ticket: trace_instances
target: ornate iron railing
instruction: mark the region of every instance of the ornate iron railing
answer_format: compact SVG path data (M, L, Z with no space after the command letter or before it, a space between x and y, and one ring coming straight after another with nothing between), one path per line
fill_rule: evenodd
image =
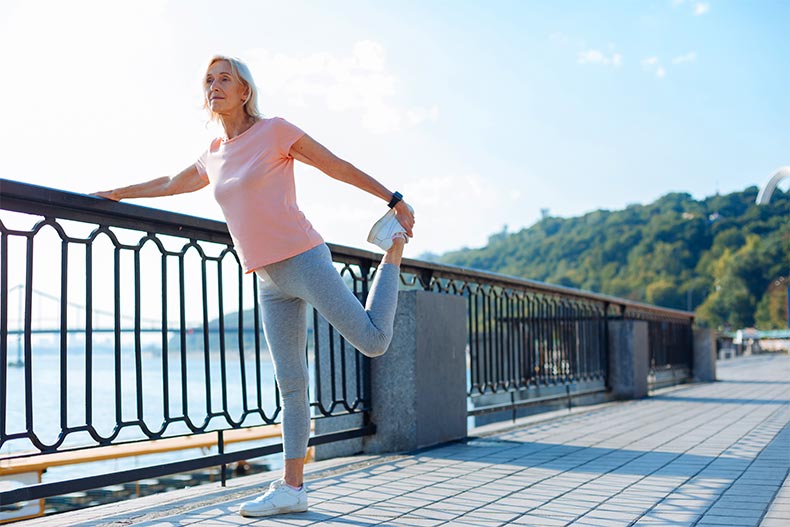
M275 453L282 449L281 443L223 453L223 431L279 423L281 406L260 324L255 274L244 274L224 223L202 219L0 179L0 320L0 447L9 459L210 432L218 434L220 454L94 477L87 481L39 485L14 492L30 499L213 466ZM354 350L314 313L306 357L311 371L310 402L315 419L366 412L370 409L369 360ZM338 269L362 302L366 297L374 258L341 253L335 259ZM311 438L311 445L372 434L376 427L366 421L362 426ZM0 502L14 498L5 492Z
M468 395L473 408L467 413L474 415L505 411L558 400L592 395L606 391L609 347L607 321L623 319L647 321L652 379L656 372L672 375L673 382L682 382L690 378L693 339L691 331L694 313L663 308L628 300L530 280L452 266L406 260L401 270L405 284L433 291L466 296L467 301L469 378Z
M0 448L18 442L34 454L199 433L217 432L277 422L281 409L261 336L254 275L243 275L224 223L0 179L0 206L11 218L0 217L0 427ZM406 259L400 271L403 287L464 296L467 302L469 415L501 411L553 399L606 391L608 350L607 321L617 319L647 320L653 370L681 371L681 379L691 367L693 315L618 298L481 271ZM369 363L314 313L307 356L312 371L311 402L315 419L366 411L370 408ZM66 483L38 485L33 491L2 493L2 499L29 499L220 464L278 452L282 445L273 445L108 475L75 485ZM380 256L364 250L330 245L336 265L362 302ZM57 306L51 323L37 321L37 284L55 285ZM57 425L41 433L44 423L36 408L38 397L58 399ZM368 423L358 428L311 438L312 445L374 433L375 427ZM57 362L57 389L38 384L37 362ZM57 337L52 353L39 356L34 344L44 328ZM14 341L22 375L10 389ZM102 336L111 335L110 352L96 349ZM14 316L10 292L17 291L16 328L8 325ZM8 410L21 403L24 413L11 421ZM108 423L98 422L99 408L111 409ZM96 363L103 359L106 377L96 378ZM23 228L12 224L19 216L27 219ZM103 399L95 398L103 386L110 391ZM83 317L68 312L81 304ZM69 339L75 335L85 341L76 344Z

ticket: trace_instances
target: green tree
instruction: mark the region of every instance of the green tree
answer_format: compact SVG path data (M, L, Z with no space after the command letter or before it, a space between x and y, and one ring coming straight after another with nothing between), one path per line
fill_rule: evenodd
M765 330L786 328L788 319L787 316L787 290L788 278L783 278L775 281L758 303L755 315L755 324L757 328Z
M548 217L519 232L501 231L490 238L487 247L457 251L441 256L438 261L594 291L670 307L695 309L699 323L717 327L727 324L736 327L755 324L778 324L779 293L767 293L771 283L787 275L790 267L790 193L777 189L769 205L755 206L757 187L749 187L743 191L696 200L686 193L670 193L647 205L636 204L619 211L598 210L575 218Z

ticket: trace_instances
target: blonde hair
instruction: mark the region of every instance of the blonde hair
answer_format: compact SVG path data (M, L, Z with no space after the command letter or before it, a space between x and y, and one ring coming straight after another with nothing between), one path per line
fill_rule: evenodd
M247 87L249 94L243 106L247 115L259 119L263 117L257 106L258 92L250 71L246 64L237 58L220 55L215 55L209 60L206 71L219 61L226 61L230 66L232 76ZM218 116L215 112L211 111L208 100L204 98L204 108L209 112L211 121L217 120Z

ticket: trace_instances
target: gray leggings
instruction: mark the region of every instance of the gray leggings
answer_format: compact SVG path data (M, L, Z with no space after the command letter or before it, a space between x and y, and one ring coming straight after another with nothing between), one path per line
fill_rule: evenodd
M285 459L305 458L310 428L310 411L307 397L308 375L305 354L307 335L307 303L311 305L360 352L371 357L382 355L387 349L392 338L398 290L399 268L391 264L381 265L377 271L364 308L345 283L333 265L329 248L322 244L301 254L256 270L260 286L259 299L265 336L273 361L275 374L280 390L283 409L283 438Z

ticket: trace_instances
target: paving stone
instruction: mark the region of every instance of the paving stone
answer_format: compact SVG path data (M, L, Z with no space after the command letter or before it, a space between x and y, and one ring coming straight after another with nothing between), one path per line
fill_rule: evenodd
M755 527L758 525L759 519L747 518L736 518L727 516L705 515L696 524L701 526L710 525L723 525L743 527Z
M790 517L780 518L766 518L759 524L759 527L787 527Z
M529 513L515 519L509 524L514 525L525 525L535 527L558 527L568 525L568 520L543 516Z

